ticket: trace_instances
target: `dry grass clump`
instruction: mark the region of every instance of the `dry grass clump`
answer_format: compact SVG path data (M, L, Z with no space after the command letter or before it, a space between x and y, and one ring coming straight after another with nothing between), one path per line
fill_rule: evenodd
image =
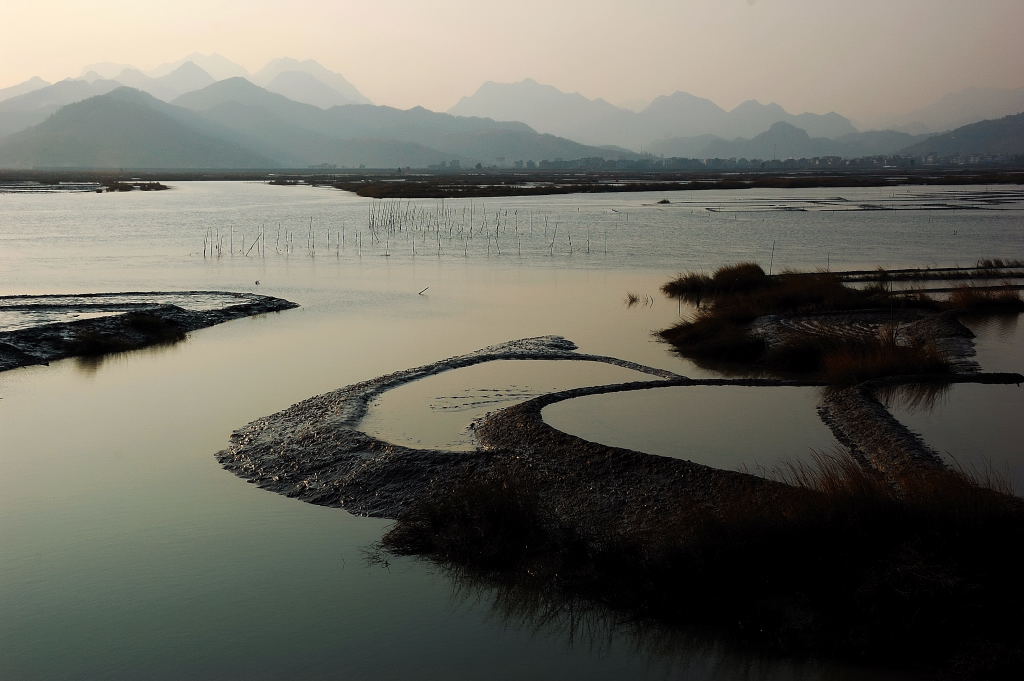
M661 338L673 345L680 354L707 363L729 366L739 364L774 372L812 374L825 381L844 383L897 374L922 373L946 373L950 366L933 345L925 344L897 344L894 334L877 338L851 337L840 334L793 334L770 347L764 340L750 333L749 324L758 317L765 315L790 316L855 310L882 306L907 305L918 307L935 305L930 299L893 300L881 286L858 289L845 286L838 276L826 272L810 273L787 272L770 278L768 284L739 287L742 292L717 294L692 317L658 333Z
M829 384L855 384L870 379L888 376L916 374L932 375L950 373L951 366L947 358L931 343L920 342L905 344L898 343L894 328L886 327L875 337L852 337L837 335L817 335L793 334L767 351L762 362L776 371L813 374Z
M714 296L735 294L757 290L772 285L772 279L756 263L740 263L735 265L719 267L711 276L700 273L681 274L676 279L665 284L661 289L666 295L699 304L703 299Z
M748 319L743 315L738 318L731 318L717 314L709 308L703 308L689 321L682 322L657 333L660 337L671 344L683 355L700 360L730 364L757 362L762 357L768 347L763 339L751 335L747 328Z
M899 375L923 375L946 374L951 372L951 363L933 344L921 343L905 346L879 339L865 342L842 344L824 355L821 360L821 375L827 382L835 384L854 384L874 378Z
M884 376L950 373L950 361L932 342L897 341L893 331L883 329L878 337L846 335L840 328L829 333L827 316L844 312L873 310L877 312L903 308L923 312L995 313L1024 311L1020 293L1010 288L961 287L953 292L947 301L937 301L923 293L893 296L884 277L862 288L848 287L839 275L826 272L788 272L768 277L755 265L745 264L719 270L713 277L701 274L682 275L662 289L672 295L705 302L693 316L657 333L680 354L715 369L807 375L829 383L846 384ZM750 324L760 316L797 317L824 314L820 332L810 333L791 332L768 342L751 333Z
M957 311L970 313L977 312L997 312L1001 311L1016 312L1024 310L1024 301L1021 297L1020 292L1011 288L984 288L965 286L956 289L949 294L948 307Z
M440 562L548 590L555 588L637 614L670 622L707 625L752 644L788 652L811 651L839 654L859 659L953 669L965 678L1015 678L1024 659L1024 632L1019 615L1024 605L1024 512L1021 500L982 487L959 471L931 471L892 482L866 471L844 452L790 467L778 475L790 485L767 495L742 491L714 506L686 502L638 516L626 531L594 534L586 518L556 518L546 510L545 475L510 467L463 479L414 505L384 538L384 545L393 552L425 554ZM561 509L585 506L560 498Z

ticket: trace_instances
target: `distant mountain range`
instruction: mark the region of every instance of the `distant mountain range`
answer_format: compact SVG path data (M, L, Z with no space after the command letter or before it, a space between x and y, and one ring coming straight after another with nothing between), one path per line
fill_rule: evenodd
M804 130L786 122L777 122L764 132L751 138L739 138L728 140L712 135L670 138L654 142L648 147L652 153L668 157L703 158L738 158L771 160L790 158L834 156L853 158L868 156L892 154L929 136L891 131L876 131L851 133L832 139L825 137L812 137Z
M102 79L91 81L66 79L53 84L44 86L0 102L0 137L19 131L42 122L61 108L66 105L109 92L121 85L115 81Z
M103 63L87 65L80 77L51 84L37 77L0 91L0 138L41 123L63 106L109 92L120 86L126 86L146 92L168 103L185 93L195 91L225 78L243 75L263 84L267 90L281 94L293 100L323 108L351 104L370 104L369 100L342 76L311 60L277 59L269 63L256 75L249 75L244 68L219 55L194 54L177 62L162 65L147 73L125 64Z
M924 107L901 115L878 118L871 122L875 127L885 127L914 133L947 131L974 122L1002 117L1024 111L1024 87L1012 89L986 88L971 88L948 94Z
M111 92L66 106L40 124L0 140L0 167L151 168L253 168L274 166L273 160L227 140L198 116L186 110L166 104L143 92L125 87L119 87Z
M349 104L371 104L370 100L365 97L348 81L342 75L329 70L313 60L300 61L288 58L282 58L271 61L250 79L267 89L297 101L325 108Z
M982 121L963 126L947 133L930 137L902 150L905 155L922 156L933 154L941 157L946 156L985 155L1024 154L1024 112L997 119Z
M707 99L681 92L657 98L639 112L528 80L510 84L485 83L474 95L462 98L448 113L374 106L346 78L311 60L276 59L254 74L220 55L194 54L145 72L125 64L105 63L88 65L80 77L51 84L37 78L0 90L0 167L149 167L156 168L303 167L314 165L385 167L448 164L512 165L517 162L594 157L636 159L643 152L671 157L773 159L825 156L855 157L901 153L927 155L1021 153L1020 122L1014 116L963 127L942 135L913 134L950 120L973 119L983 111L1024 111L1024 90L975 90L952 94L921 110L907 114L904 129L860 132L840 114L789 113L779 106L749 100L728 111Z
M245 77L249 76L248 70L238 64L218 54L211 54L193 53L177 61L164 64L152 70L149 75L153 77L161 77L175 70L187 62L191 62L198 66L209 74L217 81L238 76Z
M272 61L252 75L243 67L218 54L194 53L182 59L161 65L147 72L125 64L105 62L87 65L77 80L89 81L110 80L148 93L167 102L180 95L228 78L244 77L272 91L286 96L294 100L324 108L348 104L371 104L370 100L363 95L343 76L312 60L281 58ZM27 92L47 86L46 80L34 79L0 91L0 102Z
M646 149L654 141L660 139L712 135L723 138L751 137L765 131L774 123L785 122L805 130L812 136L834 138L858 132L849 120L838 114L790 114L776 104L762 104L750 99L728 112L707 99L682 92L656 98L643 111L636 112L615 106L602 99L589 99L577 93L565 93L551 86L528 79L517 83L485 83L474 95L462 98L448 113L459 115L509 118L523 121L539 131L570 137L591 144L614 144L633 149Z
M325 109L297 102L238 77L218 82L165 103L140 90L123 87L63 107L44 121L0 140L0 167L199 168L305 167L329 163L341 167L423 167L440 163L487 164L535 159L598 156L636 159L637 154L587 146L555 136L539 134L524 124L435 113L419 107L407 111L370 105L347 105Z
M0 103L4 100L19 96L40 89L49 85L50 83L36 76L28 80L10 87L0 88Z

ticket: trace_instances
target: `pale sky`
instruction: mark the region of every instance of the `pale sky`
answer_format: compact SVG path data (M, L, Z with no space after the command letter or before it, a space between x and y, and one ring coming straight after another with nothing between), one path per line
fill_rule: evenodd
M133 64L145 70L195 52L217 52L253 71L277 56L311 58L340 73L376 103L406 108L416 105L443 111L488 80L510 82L529 77L565 90L628 104L683 89L729 108L748 98L777 102L793 113L838 111L856 120L920 107L946 93L969 87L1024 87L1024 0L517 0L50 0L46 2L0 0L0 88L38 75L50 81L78 75L86 64L104 61Z

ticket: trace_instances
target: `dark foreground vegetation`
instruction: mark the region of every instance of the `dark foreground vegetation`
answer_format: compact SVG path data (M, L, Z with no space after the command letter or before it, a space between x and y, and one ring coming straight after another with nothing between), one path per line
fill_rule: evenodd
M666 515L640 515L629 532L610 533L605 529L561 522L551 513L544 472L511 464L483 476L468 476L417 502L384 538L384 546L395 553L426 555L439 562L480 576L497 576L525 587L585 597L633 614L675 624L708 626L749 646L792 654L825 653L872 663L925 670L953 678L1015 679L1024 661L1024 629L1020 616L1024 603L1024 505L1021 500L985 486L957 471L928 471L892 482L866 472L850 456L820 456L815 466L793 468L780 474L791 486L768 505L737 499L726 507L684 504Z
M925 320L929 316L1005 311L1012 312L1024 309L1020 294L1011 287L958 287L943 301L921 293L893 295L886 276L873 277L862 289L845 285L844 274L825 272L786 272L771 277L754 263L722 267L712 274L686 273L662 286L665 294L699 306L694 316L658 333L661 338L672 345L679 354L719 369L740 368L781 375L806 374L828 383L851 384L878 377L913 374L944 374L952 370L951 362L928 333L899 332L897 324ZM772 328L755 331L751 324L768 314L781 321ZM800 331L785 322L800 318ZM992 272L992 267L974 268L973 272ZM903 270L905 279L909 279L909 270Z

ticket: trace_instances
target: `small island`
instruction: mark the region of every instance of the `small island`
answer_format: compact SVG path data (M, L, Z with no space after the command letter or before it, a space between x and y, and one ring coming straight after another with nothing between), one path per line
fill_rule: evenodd
M0 330L0 371L26 366L44 364L70 357L94 357L156 345L168 345L184 340L188 332L244 317L299 307L296 303L278 298L253 294L215 291L186 291L182 292L139 292L2 296L0 300L0 313L6 313L11 328ZM196 309L189 309L190 302L202 300L202 304Z

